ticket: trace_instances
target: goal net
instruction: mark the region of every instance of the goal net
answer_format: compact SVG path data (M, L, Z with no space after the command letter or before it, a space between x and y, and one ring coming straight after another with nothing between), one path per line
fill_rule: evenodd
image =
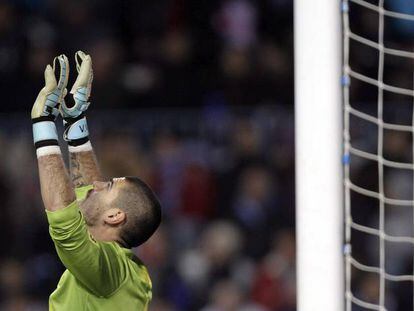
M344 133L345 235L345 288L346 310L397 310L414 310L413 295L414 216L413 181L414 162L413 141L414 112L413 105L414 19L414 0L346 0L342 2L343 26L343 75Z

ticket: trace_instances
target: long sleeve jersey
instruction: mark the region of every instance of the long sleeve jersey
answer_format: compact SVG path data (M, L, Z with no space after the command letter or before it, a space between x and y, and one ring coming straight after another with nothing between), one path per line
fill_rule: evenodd
M79 202L83 200L91 186L76 189L77 200L65 208L52 212L46 211L49 224L49 231L59 257L66 269L61 278L56 289L49 298L49 310L58 311L74 310L78 311L95 310L126 310L147 310L152 294L152 285L146 268L140 260L128 249L121 247L117 242L103 242L95 241L88 231L85 221L79 209Z

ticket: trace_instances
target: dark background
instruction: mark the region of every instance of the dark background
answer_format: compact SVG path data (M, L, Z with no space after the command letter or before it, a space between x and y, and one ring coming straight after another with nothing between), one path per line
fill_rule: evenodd
M92 141L104 173L109 176L139 175L156 190L163 204L164 218L162 226L148 243L135 251L148 267L155 287L151 310L224 310L295 311L294 172L293 69L293 0L238 0L206 1L172 0L132 1L28 0L0 1L0 192L1 206L0 245L0 310L46 310L48 296L53 291L64 268L57 258L50 238L40 196L36 160L31 135L30 109L43 83L43 69L57 54L66 53L72 64L71 86L75 78L74 53L80 48L93 57L94 81L88 118ZM414 23L385 18L385 47L413 51ZM384 157L395 161L412 162L412 134L387 130L384 134ZM412 59L385 56L384 83L413 89ZM412 125L412 98L384 92L384 122ZM413 244L386 244L386 272L394 274L412 274ZM374 41L378 41L378 14L351 3L350 10L351 30ZM376 79L378 68L378 51L351 41L350 64L352 69ZM377 118L377 87L351 79L351 106ZM386 206L386 233L393 235L413 236L412 208ZM406 311L412 308L412 282L386 282L386 310ZM360 186L378 192L378 168L375 162L351 157L351 181ZM379 275L353 270L352 289L355 297L378 305ZM394 198L412 199L412 171L385 170L386 195ZM351 118L351 140L354 146L373 153L377 152L377 127L356 118ZM378 202L352 193L352 214L354 221L367 226L378 228ZM353 256L365 264L378 266L378 240L358 232L352 232ZM409 0L384 1L388 10L414 14L414 7ZM323 122L324 116L314 122Z
M71 86L75 78L74 54L79 48L92 55L94 79L88 119L93 146L106 176L138 175L152 185L163 203L164 217L162 226L150 241L135 251L149 268L154 288L151 310L295 310L295 277L293 149L293 76L292 2L287 0L257 1L185 1L181 0L127 1L0 1L0 148L2 155L0 166L0 194L3 220L0 231L0 310L46 310L48 296L54 289L63 270L51 242L40 196L36 160L31 135L30 109L43 83L43 70L56 54L65 53L71 60Z

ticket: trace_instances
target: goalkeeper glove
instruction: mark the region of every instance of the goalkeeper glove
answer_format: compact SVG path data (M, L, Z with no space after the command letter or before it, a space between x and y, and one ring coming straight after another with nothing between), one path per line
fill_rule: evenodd
M54 59L53 66L47 65L44 73L45 81L45 85L39 93L32 108L31 117L33 124L33 137L35 146L37 149L45 146L58 145L58 140L56 128L54 121L59 113L59 105L66 94L66 88L68 80L69 68L68 60L66 56L62 54ZM59 79L57 82L55 75L58 66L60 67Z
M70 92L73 96L75 104L69 108L63 100L61 104L60 110L63 120L65 130L63 136L64 140L68 142L69 148L86 144L89 140L89 133L86 120L85 113L90 103L88 101L91 91L93 76L92 65L92 61L90 56L81 51L75 52L76 65L78 76Z

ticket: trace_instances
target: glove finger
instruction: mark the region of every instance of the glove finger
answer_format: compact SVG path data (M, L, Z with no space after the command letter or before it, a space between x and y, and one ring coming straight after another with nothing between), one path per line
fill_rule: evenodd
M56 88L57 84L56 80L52 66L48 64L45 69L44 73L45 85L44 89L46 93L50 93L51 92Z
M54 63L54 70L55 74L57 74L56 69L56 64L58 64L60 69L59 72L58 90L61 92L66 88L68 82L69 72L69 65L68 58L63 54L55 58Z
M90 89L93 77L92 66L92 61L90 56L85 54L84 55L83 59L82 57L82 62L79 69L79 73L77 78L70 92L72 94L74 94L78 88L82 87L86 87Z
M32 119L37 118L43 115L45 106L45 104L47 100L48 95L53 94L54 90L55 90L57 85L56 78L54 72L54 71L51 65L47 65L44 72L45 85L40 91L38 95L32 108L31 115Z
M86 54L82 51L77 51L75 54L76 67L78 72L79 73L81 66L82 63L87 54Z
M71 109L69 108L68 108L64 99L67 94L67 89L65 88L63 92L62 101L61 100L59 111L60 109L61 113L65 110L67 109Z

